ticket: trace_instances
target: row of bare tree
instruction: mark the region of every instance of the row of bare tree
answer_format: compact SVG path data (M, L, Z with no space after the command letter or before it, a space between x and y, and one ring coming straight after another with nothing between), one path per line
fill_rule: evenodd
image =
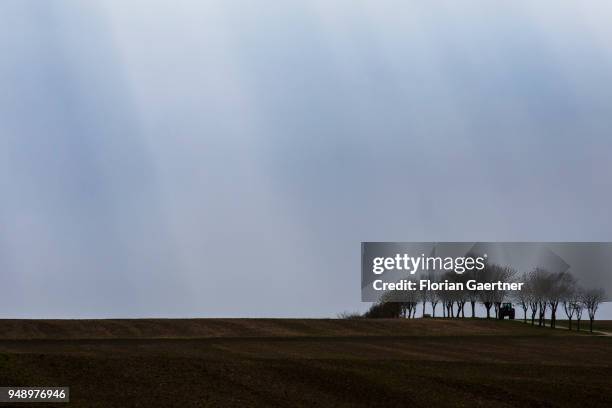
M550 327L555 329L559 307L561 304L569 321L569 329L572 330L572 320L577 319L579 331L584 309L588 312L591 332L598 307L605 299L605 292L600 289L582 289L573 275L568 272L553 273L542 268L537 268L531 272L520 275L513 268L488 263L483 271L469 271L463 274L449 272L438 278L432 275L423 278L435 282L462 283L463 290L426 290L404 291L400 294L388 292L379 303L374 304L364 317L396 317L415 318L420 304L423 316L425 316L427 303L431 305L432 316L436 317L437 306L441 305L443 317L462 318L466 317L466 307L469 303L471 318L476 317L476 306L479 302L485 307L487 319L492 317L492 310L496 319L503 302L515 302L523 309L525 322L527 322L529 310L532 325L545 326L547 313L550 315ZM503 290L468 290L466 284L467 280L475 280L479 282L524 282L522 290L510 293Z
M474 289L467 289L467 280L475 280L482 283L491 282L512 282L516 274L514 269L493 264L489 264L483 271L469 271L463 274L457 274L449 271L437 279L432 273L425 278L433 282L461 283L462 290L419 290L402 293L401 305L402 317L415 318L418 305L422 304L422 315L424 316L427 303L431 304L432 316L436 318L437 306L441 305L442 317L465 318L467 305L471 306L468 313L472 318L476 318L476 303L480 303L486 308L487 318L491 318L492 309L497 317L502 303L508 298L508 293L503 290L482 291ZM389 294L383 301L394 301L395 294Z
M527 322L529 309L531 324L534 325L537 319L538 326L544 326L547 310L550 315L550 327L555 328L559 306L562 306L568 320L569 330L572 330L572 322L575 317L577 324L577 329L579 330L584 310L588 311L589 327L592 333L594 319L599 306L605 299L605 292L601 289L586 289L581 287L573 275L568 272L553 273L541 268L538 268L521 276L521 281L526 282L522 290L516 293L513 297L517 304L523 309L525 322Z

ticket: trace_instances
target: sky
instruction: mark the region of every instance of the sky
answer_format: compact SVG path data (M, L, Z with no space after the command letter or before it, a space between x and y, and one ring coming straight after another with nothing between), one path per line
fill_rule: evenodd
M612 5L604 2L455 1L237 1L3 0L0 4L0 270L4 290L0 300L1 317L332 317L343 311L362 311L369 305L360 302L360 241L612 241L612 27ZM612 308L606 304L603 314L612 319Z

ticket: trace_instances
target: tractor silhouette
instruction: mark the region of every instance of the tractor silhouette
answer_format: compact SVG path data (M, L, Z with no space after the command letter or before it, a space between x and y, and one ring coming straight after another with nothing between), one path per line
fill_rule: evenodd
M510 320L515 320L515 308L513 308L511 303L504 303L500 308L499 310L498 317L503 320L507 315Z

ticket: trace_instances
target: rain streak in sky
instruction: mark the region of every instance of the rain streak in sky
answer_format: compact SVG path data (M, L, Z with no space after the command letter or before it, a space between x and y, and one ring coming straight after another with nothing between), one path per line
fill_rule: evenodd
M368 307L360 302L360 241L612 241L612 28L612 6L605 3L542 1L489 2L325 1L33 1L6 0L0 3L0 273L4 290L0 302L0 317L69 317L218 316L319 317Z

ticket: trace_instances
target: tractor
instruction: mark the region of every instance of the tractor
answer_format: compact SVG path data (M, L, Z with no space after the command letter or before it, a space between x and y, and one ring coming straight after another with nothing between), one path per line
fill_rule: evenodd
M512 303L505 303L499 308L498 318L503 320L507 315L511 321L515 319L515 309L516 308L512 307Z

